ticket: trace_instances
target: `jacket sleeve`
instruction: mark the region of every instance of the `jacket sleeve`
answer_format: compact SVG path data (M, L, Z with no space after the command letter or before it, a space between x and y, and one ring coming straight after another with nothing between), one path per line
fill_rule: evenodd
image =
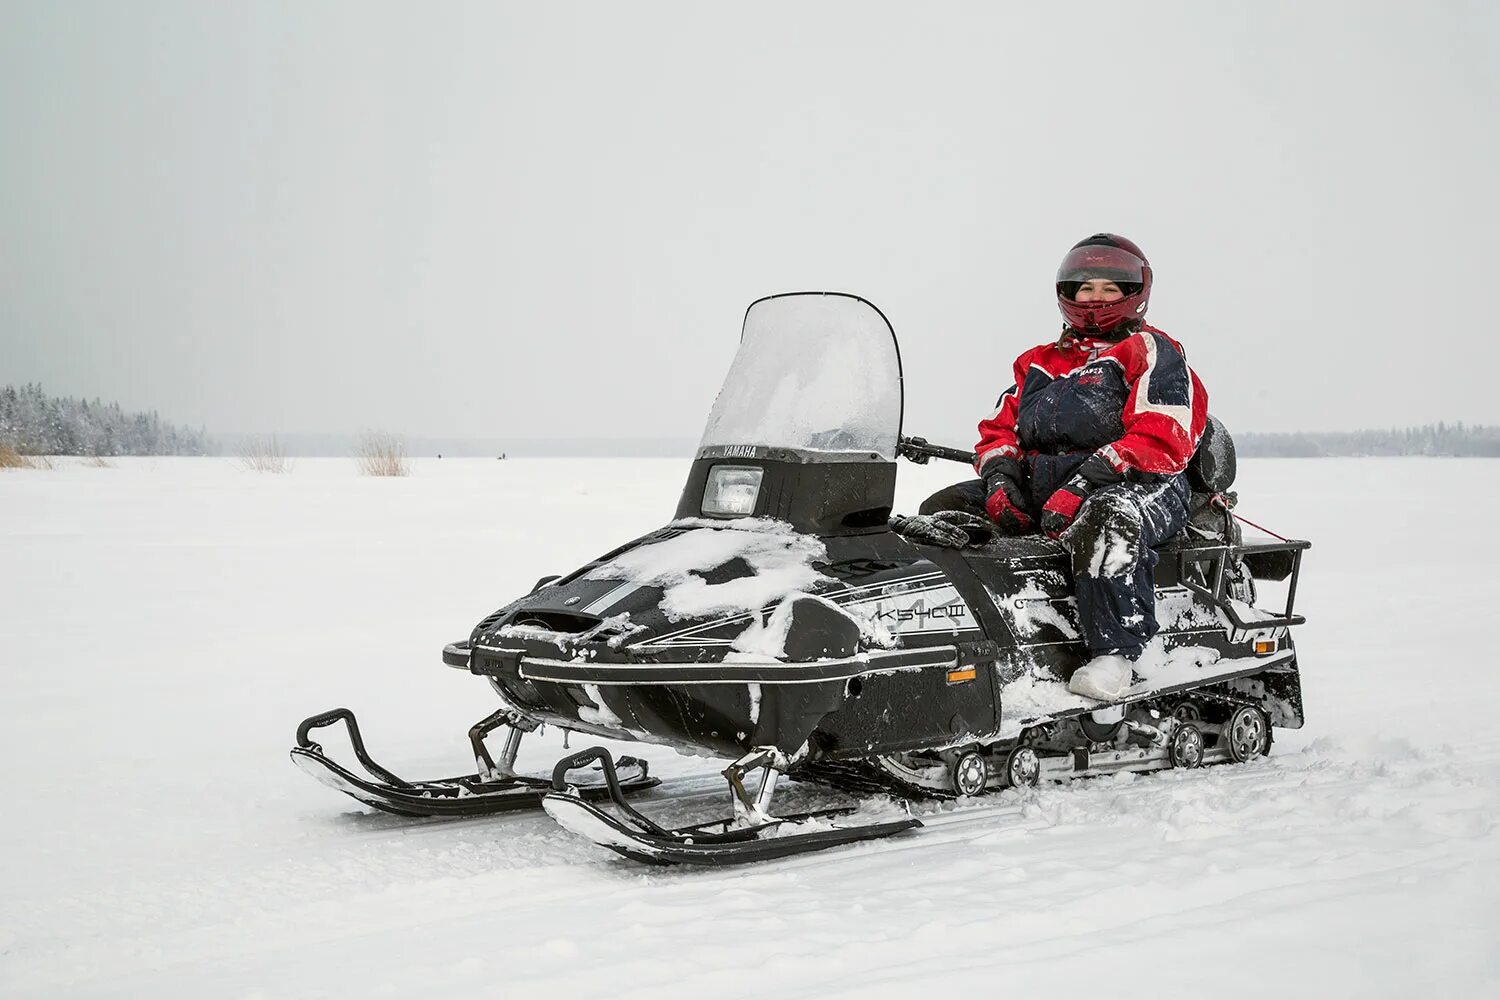
M1018 459L1021 455L1017 434L1017 421L1021 388L1024 384L1033 351L1024 352L1015 362L1013 368L1014 384L1001 395L993 413L977 425L980 437L975 449L976 453L975 470L981 474L986 463L993 458L1004 456Z
M1119 439L1097 451L1117 470L1171 475L1184 471L1196 450L1207 422L1208 395L1199 379L1186 362L1181 346L1164 334L1148 328L1128 339L1117 356L1122 364L1128 393L1123 413L1124 432Z

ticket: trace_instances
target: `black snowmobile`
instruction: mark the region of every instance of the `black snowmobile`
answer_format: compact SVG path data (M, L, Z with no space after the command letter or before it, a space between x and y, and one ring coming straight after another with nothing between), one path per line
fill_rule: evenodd
M1189 529L1156 551L1157 634L1136 666L1137 681L1117 704L1095 702L1067 692L1066 678L1086 660L1063 546L1041 537L999 538L960 549L917 544L890 529L897 458L973 460L972 454L902 436L903 391L899 350L890 324L875 306L850 294L802 293L761 298L746 312L740 349L718 396L673 521L498 609L442 652L445 663L488 680L502 706L470 731L478 773L439 781L406 782L373 761L347 708L306 719L299 727L292 760L321 780L378 809L414 816L474 815L541 806L560 824L632 859L656 863L730 864L787 855L908 831L922 824L898 804L777 816L771 802L781 776L887 801L981 795L988 790L1095 775L1245 760L1269 752L1273 727L1298 728L1303 719L1297 658L1290 634L1303 542L1269 535L1247 542L1232 508L1233 448L1226 432L1215 422L1191 467L1195 513ZM626 796L657 784L643 761L596 747L564 758L547 777L515 774L521 735L542 725L726 759L732 815L713 823L670 830L633 808ZM311 733L341 720L364 775L327 758ZM1256 589L1280 580L1276 611L1257 606ZM507 733L497 762L484 739L501 726Z

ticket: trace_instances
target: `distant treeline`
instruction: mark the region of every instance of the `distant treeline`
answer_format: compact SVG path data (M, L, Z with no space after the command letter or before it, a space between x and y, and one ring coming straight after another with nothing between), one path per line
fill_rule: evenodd
M162 421L157 413L127 413L116 403L47 396L39 384L0 387L0 447L8 447L23 455L144 456L217 454L216 445L202 429L183 428ZM1437 423L1420 427L1342 432L1234 433L1237 454L1242 457L1442 456L1473 457L1500 457L1500 426ZM565 441L536 441L518 453L551 454L580 454ZM675 440L638 452L642 454L691 454L691 448ZM485 441L478 450L447 448L458 454L499 454ZM442 443L425 450L443 451ZM308 454L342 453L333 451L313 451Z
M1433 425L1398 429L1343 432L1249 433L1233 434L1237 455L1244 457L1421 456L1500 457L1500 427L1440 423Z
M157 413L127 413L116 403L47 396L40 385L29 384L18 387L7 385L0 389L0 446L8 446L23 455L137 456L146 455L200 455L212 452L212 445L204 431L181 428L162 421Z

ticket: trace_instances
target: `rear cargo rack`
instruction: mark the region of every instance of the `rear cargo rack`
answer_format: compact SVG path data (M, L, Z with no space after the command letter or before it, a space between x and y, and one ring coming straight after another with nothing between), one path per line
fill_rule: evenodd
M1250 631L1262 629L1287 627L1304 624L1306 617L1293 613L1302 554L1312 546L1308 541L1286 539L1278 541L1184 547L1174 552L1180 583L1224 613L1236 629ZM1283 552L1290 561L1289 582L1285 605L1279 614L1268 614L1260 609L1229 597L1227 567L1230 559ZM1199 583L1187 569L1191 567L1206 567L1202 574L1205 583ZM1266 617L1245 618L1242 614L1245 610L1258 612Z

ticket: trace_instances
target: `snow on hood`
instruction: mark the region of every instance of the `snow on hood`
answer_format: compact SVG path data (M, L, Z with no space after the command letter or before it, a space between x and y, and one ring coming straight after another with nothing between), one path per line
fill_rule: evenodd
M798 598L806 595L799 593L785 597L764 622L758 614L752 617L750 625L730 644L735 653L726 654L725 661L731 662L737 659L756 661L764 659L778 659L785 656L785 644L792 623L794 604Z
M794 619L796 605L802 601L815 601L853 621L866 643L876 648L893 648L897 642L887 628L873 618L868 609L851 608L812 594L794 591L782 599L764 620L760 614L752 615L749 626L732 641L732 651L725 655L724 662L764 662L768 659L784 659L787 655L785 647Z
M638 546L587 573L587 578L613 580L663 588L662 611L670 620L754 612L831 579L813 568L813 563L827 558L826 548L818 538L795 531L789 524L771 519L745 518L728 521L685 519L672 522L671 527L690 529L672 537ZM750 567L750 574L712 585L702 576L737 559L743 560Z

